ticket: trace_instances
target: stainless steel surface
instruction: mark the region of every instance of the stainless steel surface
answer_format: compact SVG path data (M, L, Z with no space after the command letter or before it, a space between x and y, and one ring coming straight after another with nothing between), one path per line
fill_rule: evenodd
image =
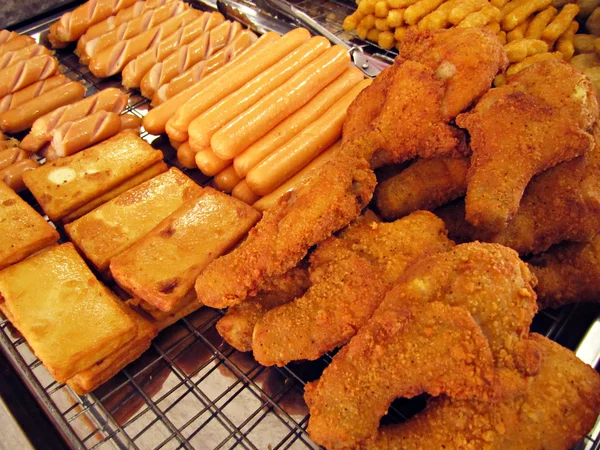
M303 400L303 387L306 382L316 379L331 360L330 354L314 362L294 364L281 368L266 368L255 362L250 354L239 353L221 339L214 326L223 311L203 308L162 332L144 355L95 392L81 397L73 393L67 386L55 382L31 351L26 343L5 318L0 317L0 346L38 401L72 448L83 449L283 449L319 448L307 436L308 409ZM579 305L537 314L532 330L559 341L583 331L581 318L599 317L600 307ZM357 40L341 30L341 21L352 9L351 4L312 0L296 2L295 6L306 12L345 41L386 57L395 55ZM93 77L85 67L80 66L70 48L57 54L66 75L85 84L90 95L99 89L121 85L118 78L100 80ZM600 351L595 323L588 334L578 342L578 355L589 363L595 361ZM384 419L385 423L399 422L422 408L422 401L397 401ZM167 139L143 133L144 138L165 152L165 158L169 164L179 166ZM134 91L127 111L143 117L149 102ZM20 31L42 39L53 18L49 18ZM579 444L578 449L600 449L597 432ZM197 171L183 170L202 185L210 181ZM24 197L40 210L31 197Z

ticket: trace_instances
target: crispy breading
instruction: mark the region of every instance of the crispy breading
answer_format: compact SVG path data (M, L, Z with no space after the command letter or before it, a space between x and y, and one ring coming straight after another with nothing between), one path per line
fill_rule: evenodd
M250 298L244 302L230 307L226 313L216 324L217 331L229 344L238 350L243 352L252 351L252 337L255 325L269 310L290 302L296 298L302 296L310 285L308 271L302 267L296 267L287 272L282 276L271 281L256 297Z
M382 216L388 220L394 220L419 209L432 210L466 194L467 183L466 179L470 158L434 158L432 159L419 159L410 166L397 174L379 183L375 193L377 207Z
M600 302L600 235L596 235L589 243L563 243L552 247L546 252L536 256L528 261L531 270L539 280L536 289L538 297L538 304L540 308L556 308L569 303L591 301Z
M542 362L539 374L528 379L528 387L525 394L498 403L486 403L469 400L459 401L444 397L431 400L424 412L402 424L382 428L375 439L360 446L364 450L479 449L498 450L567 450L577 443L593 426L600 411L600 376L589 366L581 361L570 351L540 335L532 334L531 338L536 344L542 356Z
M342 231L339 237L332 237L320 244L310 257L311 287L304 296L290 303L270 311L258 322L254 331L253 347L255 359L263 365L283 365L296 360L315 360L327 352L347 343L366 322L378 306L389 288L413 262L428 255L449 250L453 244L447 237L442 221L429 212L419 211L392 223L377 223L368 219L357 221Z
M467 129L471 138L470 144L473 153L469 170L466 203L466 219L473 225L488 232L498 232L502 230L518 210L526 186L535 175L560 163L583 155L593 147L593 140L590 133L592 125L598 118L598 104L593 85L585 75L565 61L545 61L532 65L510 78L505 85L488 91L471 111L457 117L456 122L459 126Z
M196 282L196 291L201 302L208 306L220 308L237 304L256 293L264 286L268 279L281 275L298 264L312 246L323 240L358 216L371 199L377 181L365 160L340 156L320 167L315 175L302 187L283 196L274 207L264 213L262 220L250 232L246 241L229 254L215 260L201 273Z
M401 48L402 57L422 63L433 69L438 77L446 80L445 94L441 106L442 115L447 120L452 119L467 108L489 89L495 76L506 68L509 62L502 45L494 33L486 29L473 27L465 29L453 28L442 32L438 31L419 32L409 29L402 41Z

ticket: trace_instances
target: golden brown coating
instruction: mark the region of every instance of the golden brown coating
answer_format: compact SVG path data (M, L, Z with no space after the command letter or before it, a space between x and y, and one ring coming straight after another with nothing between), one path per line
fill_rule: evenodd
M209 263L228 251L244 237L248 231L260 218L260 214L250 206L232 197L210 188L204 188L201 193L185 202L175 211L163 220L147 234L122 253L112 259L110 263L110 270L116 282L125 290L164 312L168 312L175 308L178 302L193 288L196 278Z
M394 298L384 302L370 320L336 356L318 381L306 384L305 399L310 409L308 432L313 441L329 449L350 448L376 434L380 419L387 411L392 401L399 396L412 397L427 391L434 396L444 393L460 398L482 397L493 380L493 365L492 356L480 329L467 311L437 302L433 302L411 311Z
M311 247L346 225L359 214L371 199L376 183L375 177L365 161L341 156L320 167L305 185L281 197L274 207L265 212L263 218L250 232L246 240L231 253L214 261L199 276L196 283L196 291L201 302L208 306L219 308L236 305L263 288L268 279L281 275L298 264Z
M512 395L525 389L525 375L535 374L539 367L539 353L528 337L529 325L537 309L532 284L536 281L515 252L499 245L472 243L458 246L448 252L435 254L409 267L369 320L336 356L317 382L307 385L305 397L312 413L308 430L312 439L328 448L352 446L374 435L381 418L396 397L410 397L426 392L435 396L444 393L454 398L492 400Z
M290 270L283 275L272 280L269 286L265 286L261 292L255 297L250 298L246 301L229 308L224 316L217 322L216 327L220 335L233 347L242 352L252 351L252 336L256 323L270 310L290 302L303 295L310 285L308 270L298 267Z
M488 91L471 111L457 117L456 124L467 129L471 138L470 144L473 154L469 170L466 203L466 217L468 222L488 232L498 232L502 230L518 210L526 186L535 175L560 163L585 154L592 148L593 140L589 132L593 124L598 118L598 103L593 85L585 75L566 62L553 60L534 64L508 79L505 85Z
M484 94L490 87L495 76L506 68L509 62L505 52L500 42L494 33L484 28L452 28L442 32L438 31L420 32L410 29L402 40L401 49L401 54L403 58L423 63L435 71L437 77L446 80L445 93L441 106L442 115L447 120L453 119Z
M53 246L0 272L0 309L22 334L40 360L58 382L64 382L76 374L93 366L120 348L136 335L136 325L118 304L119 298L97 280L70 242L59 246Z
M522 255L530 253L536 254L547 250L551 245L564 241L587 242L600 230L600 186L598 182L600 175L600 148L597 142L591 151L584 156L558 165L534 177L525 190L519 209L505 229L498 233L487 233L470 225L465 219L465 209L464 202L458 201L440 208L435 211L446 223L450 237L460 242L478 240L498 243L512 248ZM597 128L594 133L596 141L600 135Z
M59 239L59 234L50 224L18 195L4 183L0 181L0 270L25 258Z
M600 235L596 235L589 243L564 243L551 247L548 251L534 257L528 261L530 269L538 279L536 290L539 308L556 308L569 303L591 301L600 302Z
M531 338L536 344L542 357L541 369L538 375L528 378L526 393L511 399L495 403L486 403L474 401L459 401L444 397L431 400L424 412L402 424L382 428L377 437L361 446L363 450L479 449L494 450L568 450L592 428L600 411L600 376L589 366L581 361L570 351L540 335L532 334Z
M435 158L433 159L419 159L410 166L399 173L381 182L377 187L375 194L377 207L381 215L387 220L395 220L417 210L432 210L466 194L466 181L470 158Z
M347 343L372 315L391 286L413 262L428 255L449 250L453 244L447 237L442 221L430 213L419 211L392 223L377 223L368 219L358 220L342 231L339 237L332 237L320 243L310 258L310 271L311 287L303 297L268 312L256 325L252 344L255 360L264 365L283 365L296 360L315 360L327 352Z

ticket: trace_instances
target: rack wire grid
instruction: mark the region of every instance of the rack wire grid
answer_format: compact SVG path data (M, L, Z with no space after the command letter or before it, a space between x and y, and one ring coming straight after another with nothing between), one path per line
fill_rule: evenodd
M225 312L204 307L160 333L148 351L93 393L78 397L68 386L55 382L24 340L5 318L0 316L0 345L11 363L66 441L73 449L307 449L318 448L307 435L308 409L303 399L304 384L318 378L333 356L328 354L313 362L291 364L281 368L260 366L249 354L236 351L220 337L214 325ZM574 350L582 349L582 344L599 341L597 333L600 327L600 305L570 305L555 311L543 311L536 316L532 329ZM340 28L341 20L354 9L350 4L333 1L306 0L293 2L343 38L363 46ZM63 74L86 85L88 95L112 86L121 87L119 79L96 79L69 49L57 53ZM166 138L143 133L142 137L164 152L167 163L178 167L201 185L211 181L198 171L182 168ZM382 423L399 423L424 408L424 398L395 401ZM132 90L126 112L143 117L148 110L148 101ZM21 30L41 41L50 23L57 18L53 16ZM576 446L578 450L600 450L597 428ZM39 213L44 214L31 195L24 193L24 197ZM598 346L593 346L589 358L598 358ZM380 49L382 56L393 58L394 54ZM63 242L67 238L59 227Z

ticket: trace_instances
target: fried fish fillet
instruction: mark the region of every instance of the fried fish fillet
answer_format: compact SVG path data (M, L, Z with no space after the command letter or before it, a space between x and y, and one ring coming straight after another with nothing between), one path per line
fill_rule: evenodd
M600 411L600 376L589 366L581 361L570 351L540 335L532 334L531 339L536 343L542 356L542 362L539 374L527 380L528 387L524 395L496 403L454 400L447 397L432 399L424 412L401 424L382 428L377 437L361 446L363 450L479 449L496 450L567 450L577 443L593 426Z
M252 335L256 324L268 311L285 304L304 294L309 287L310 283L307 269L300 267L296 267L287 272L282 276L275 279L256 296L229 308L225 315L217 322L216 327L218 332L230 345L240 351L245 352L252 350Z
M528 261L530 268L539 281L536 290L538 297L538 304L540 308L556 308L569 303L588 301L600 301L600 235L596 235L589 243L563 243L552 247L548 251L536 256Z
M332 237L320 244L310 258L310 271L311 287L304 296L292 302L270 311L258 322L254 331L253 348L255 360L264 365L283 365L296 360L315 360L327 352L347 343L366 322L379 305L386 292L410 264L428 255L449 250L453 244L447 237L442 221L429 212L419 211L392 223L377 223L368 219L357 221L342 231L339 237Z
M379 421L396 397L410 397L426 392L435 396L444 393L453 398L491 400L507 397L525 389L525 376L535 374L539 368L539 354L536 347L528 338L529 325L537 309L532 285L535 281L528 269L515 252L499 245L472 243L458 246L448 252L436 254L410 267L388 294L370 319L335 357L318 381L307 385L305 397L311 413L308 430L312 440L328 448L350 447L375 434Z
M247 239L234 251L212 262L198 277L195 287L200 301L207 306L221 308L235 305L258 292L267 283L268 279L281 275L298 264L311 247L345 226L358 215L371 199L377 181L365 160L339 156L318 169L317 173L302 187L283 196L274 207L264 213L262 220L250 232Z
M434 158L432 159L419 159L406 169L382 182L378 185L375 194L377 207L382 216L387 220L395 220L419 209L432 210L449 202L465 195L467 171L469 166L469 158Z
M590 131L593 124L598 118L598 101L591 81L581 72L566 62L553 60L533 64L509 79L506 85L488 91L471 111L457 117L456 122L459 126L468 130L471 138L470 144L473 154L469 170L466 203L466 220L475 226L489 232L500 232L517 211L526 186L535 175L560 163L583 155L591 149L593 141Z

